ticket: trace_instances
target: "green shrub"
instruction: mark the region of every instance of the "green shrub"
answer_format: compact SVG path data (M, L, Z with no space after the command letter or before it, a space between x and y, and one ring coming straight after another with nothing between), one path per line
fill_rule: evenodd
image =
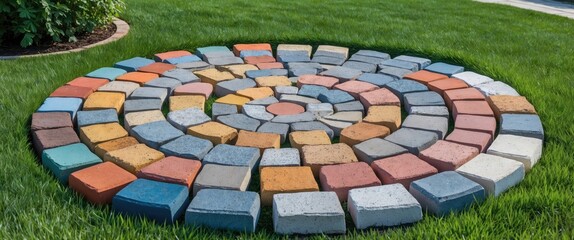
M118 15L125 7L123 0L0 0L0 44L4 41L20 41L20 46L26 47L46 41L60 42L65 41L72 42L77 40L76 35L92 31L97 27L103 26L110 23L113 17Z

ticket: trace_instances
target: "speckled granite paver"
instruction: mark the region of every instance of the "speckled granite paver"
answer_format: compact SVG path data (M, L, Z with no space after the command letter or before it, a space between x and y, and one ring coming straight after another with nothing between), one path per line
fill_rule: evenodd
M131 132L133 136L141 142L155 149L159 148L159 146L164 144L181 136L183 136L183 132L174 127L166 121L157 121L140 125L133 128Z
M524 165L520 162L497 156L486 154L480 154L456 170L458 173L478 183L483 186L487 194L495 196L499 196L503 192L522 181L525 175L525 170Z
M252 147L247 147L237 146L225 144L219 144L212 149L203 159L203 164L214 164L230 166L237 166L248 167L252 172L257 168L258 162L260 155L259 149Z
M287 133L288 135L290 127L289 124L283 123L282 123L264 122L257 130L257 132L267 133L280 134L281 144L285 143L287 138Z
M341 234L346 232L345 215L337 196L334 192L313 192L309 193L298 193L278 194L274 196L273 203L273 220L275 232L281 234L311 234L315 233L322 234Z
M530 170L538 161L541 157L543 142L542 140L535 138L525 137L513 135L501 134L496 137L496 138L490 147L488 148L487 153L491 155L501 156L502 157L515 160L523 163L526 170Z
M241 232L255 232L260 213L260 196L255 192L245 192L232 190L210 189L206 189L199 192L191 202L185 213L185 224L196 227L202 226L216 229L229 230Z
M195 159L202 160L213 146L213 145L209 140L205 140L200 138L188 135L184 135L166 143L160 146L158 150L162 152L167 156L173 156L190 159Z
M186 108L188 109L172 111L167 115L167 121L177 128L184 132L190 127L202 124L210 121L212 119L204 113L205 112L198 108Z
M392 184L390 185L369 187L350 190L347 204L347 208L351 215L357 229L363 229L371 227L394 226L404 224L417 222L423 219L422 210L420 205L417 201L405 188L398 184Z
M260 161L259 168L270 167L277 167L296 166L300 166L301 163L299 150L294 148L283 148L279 149L266 149L263 154Z

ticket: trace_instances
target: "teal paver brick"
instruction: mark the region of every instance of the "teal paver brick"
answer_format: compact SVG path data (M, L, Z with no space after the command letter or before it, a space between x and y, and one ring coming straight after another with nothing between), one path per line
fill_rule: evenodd
M63 184L67 184L69 175L75 171L103 162L100 158L90 151L87 146L81 143L72 144L45 150L42 154L42 164L55 175L58 180Z
M89 73L84 76L88 77L109 79L107 80L113 81L118 77L127 73L127 71L123 69L117 68L108 67L105 67L98 69Z
M133 57L135 58L128 59L115 63L114 66L115 68L119 68L129 72L137 71L140 68L151 64L156 62L154 60L140 57Z

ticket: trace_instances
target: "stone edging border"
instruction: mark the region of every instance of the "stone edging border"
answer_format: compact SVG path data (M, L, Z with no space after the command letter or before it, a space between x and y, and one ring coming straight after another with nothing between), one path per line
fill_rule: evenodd
M128 23L118 18L114 18L113 23L116 27L116 31L113 35L106 39L98 42L77 48L70 50L54 52L49 53L45 53L26 55L0 56L0 60L9 60L21 58L34 57L63 54L83 51L97 46L110 43L118 40L122 38L128 34L130 27Z

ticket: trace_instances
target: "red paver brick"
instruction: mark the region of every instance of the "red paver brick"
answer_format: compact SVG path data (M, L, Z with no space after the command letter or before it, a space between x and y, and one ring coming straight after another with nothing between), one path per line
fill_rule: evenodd
M260 154L262 155L265 149L272 148L276 149L280 148L280 135L272 133L252 132L250 131L240 130L237 137L236 146L253 147L260 149Z
M65 127L63 128L50 129L42 130L38 130L33 132L32 137L34 147L39 155L44 151L43 150L57 147L71 144L81 142L77 134L72 127Z
M428 85L429 89L438 93L444 96L444 92L448 90L451 90L468 88L468 85L464 81L454 78L447 78L449 79L445 79L429 82Z
M399 155L374 161L371 166L376 174L381 180L383 184L388 184L399 183L409 189L411 182L420 179L436 174L439 171L434 167L411 153L405 153Z
M233 53L237 56L239 56L241 51L248 50L261 50L273 52L270 44L266 43L254 43L252 44L235 44L233 47Z
M456 121L457 116L460 114L472 115L485 116L494 116L494 113L487 102L485 101L455 101L452 106L452 109L453 117Z
M430 147L420 152L419 155L420 158L432 165L441 172L444 171L453 171L467 162L479 154L478 148L455 143L442 140L439 140L434 144Z
M455 128L458 129L484 132L494 136L497 126L495 117L482 116L468 115L458 115L458 116L455 122Z
M343 129L340 134L340 142L348 145L353 146L364 141L374 138L382 138L390 134L390 129L384 126L370 123L360 122Z
M473 100L484 101L485 99L484 95L477 89L475 88L464 88L462 89L458 89L445 91L443 96L447 105L450 107L452 106L452 102L455 101Z
M167 59L175 58L193 55L188 51L183 50L180 50L176 51L172 51L160 53L158 53L154 55L156 60L163 61Z
M140 178L144 178L164 182L184 185L190 188L200 170L202 165L200 161L170 156L146 166L135 174Z
M69 186L74 190L84 197L90 202L94 204L107 204L111 203L114 196L123 188L133 181L137 180L137 177L111 162L104 162L72 173L69 178Z
M176 68L175 65L170 64L166 63L156 62L142 67L138 69L138 71L143 72L159 74L163 74L165 72Z
M91 88L81 87L69 85L65 85L58 88L52 93L51 93L50 97L66 97L81 98L85 100L93 91Z
M447 136L445 140L452 142L461 144L473 147L478 148L480 152L485 153L492 141L492 137L490 134L482 132L464 130L460 129L455 129Z
M301 76L300 76L297 82L297 87L301 87L306 84L311 85L316 85L323 86L328 88L332 88L335 85L339 83L339 79L332 77L321 76L315 75L303 75Z
M301 113L305 112L305 109L301 106L297 104L293 103L283 102L278 102L280 103L275 103L268 106L267 106L266 110L271 113L275 115L292 115Z
M137 83L141 86L150 81L159 77L159 75L154 73L136 72L130 72L116 78L116 81L125 81Z
M194 82L196 83L191 83L185 84L174 89L174 95L198 95L205 96L206 99L210 97L213 92L213 87L211 84L207 83L199 82Z
M283 69L284 67L282 63L277 62L274 62L270 63L259 63L255 65L261 70L268 69Z
M74 127L70 117L70 114L66 112L39 112L37 113L33 113L32 117L31 126L31 131L50 129L69 127Z
M379 87L370 83L359 81L352 80L339 84L335 85L334 88L337 89L347 92L355 98L359 98L359 94L365 92L373 91L374 90L379 89Z
M324 191L334 191L337 195L340 201L346 201L348 196L348 191L355 188L358 188L381 185L381 181L377 177L374 172L368 164L363 162L357 162L355 163L350 163L337 165L325 166L321 167L320 172L320 177L321 189Z
M67 83L67 85L75 86L79 87L83 87L92 89L92 91L95 91L102 86L110 82L106 79L97 78L83 77L79 77Z
M382 89L378 89L373 91L365 92L359 94L359 99L363 105L367 109L372 106L385 105L401 106L400 103L400 99L394 94L389 90L384 88Z
M272 63L276 62L275 58L274 58L271 56L250 56L244 58L245 63L250 64L270 63Z
M533 105L523 96L498 95L490 96L486 99L494 112L496 117L500 119L501 114L509 113L514 114L536 114L536 111Z
M448 78L448 76L428 71L424 70L423 70L408 74L403 77L403 78L417 81L426 85L430 82Z

